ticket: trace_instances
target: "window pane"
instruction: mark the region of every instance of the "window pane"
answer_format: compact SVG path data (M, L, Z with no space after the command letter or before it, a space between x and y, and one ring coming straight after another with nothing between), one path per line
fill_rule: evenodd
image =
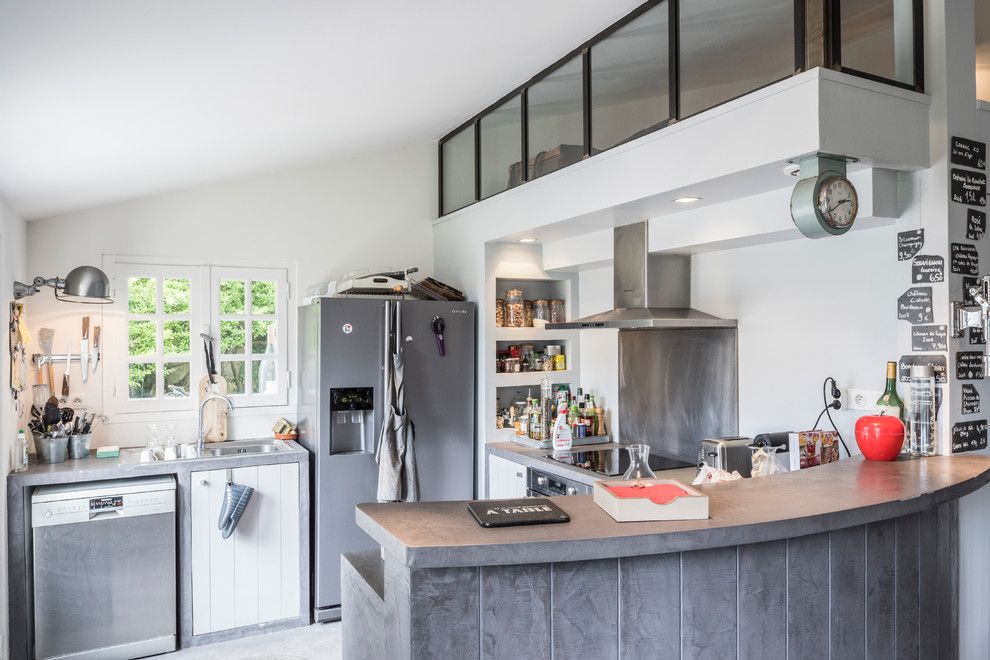
M528 166L531 179L538 177L581 160L584 152L582 59L579 55L530 88L528 94Z
M593 154L634 137L669 118L669 42L668 3L663 3L646 12L593 47L591 51L592 140Z
M164 324L163 343L164 347L163 350L165 355L179 355L189 353L190 347L190 321L166 321Z
M474 156L474 125L469 125L442 144L442 184L443 192L442 205L444 214L449 213L472 203L475 199Z
M223 354L242 354L246 353L245 333L245 321L220 321L220 352Z
M165 397L188 397L190 394L190 364L187 362L180 362L176 363L164 363L164 375Z
M914 84L912 0L844 0L840 3L841 17L841 66L889 79L909 84Z
M245 364L241 361L222 361L220 365L220 374L227 382L227 394L245 394Z
M177 279L167 278L163 280L163 309L165 313L171 314L188 313L190 308L190 294L191 288L189 279Z
M490 112L480 120L481 173L481 196L487 197L503 191L522 182L521 161L522 156L521 133L522 125L521 96L517 96Z
M134 277L128 279L128 292L127 296L128 308L128 312L134 314L152 314L156 313L156 279L148 277Z
M272 359L266 360L252 360L252 392L256 394L272 394L277 393L276 361Z
M220 314L243 314L245 309L245 282L241 280L221 280L219 287L220 309Z
M976 72L977 98L986 101L990 101L990 2L984 1L975 2L976 38Z
M141 321L132 320L128 322L128 356L145 356L154 354L156 345L156 326L154 322L141 320Z
M686 117L752 91L760 87L793 74L794 70L794 0L735 0L729 4L722 0L680 0L680 116Z
M252 314L275 314L276 310L275 300L276 290L275 282L269 281L253 281L251 284L252 306Z
M156 364L130 364L128 368L128 385L129 397L132 399L139 399L154 398L156 395Z
M274 321L252 321L252 348L251 352L255 354L272 353L276 352L276 326Z

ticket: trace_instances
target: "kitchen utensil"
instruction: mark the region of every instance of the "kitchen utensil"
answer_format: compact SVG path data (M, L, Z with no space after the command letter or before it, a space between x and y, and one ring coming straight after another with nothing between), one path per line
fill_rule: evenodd
M63 462L66 458L68 446L69 438L64 436L60 437L41 437L35 436L35 445L38 458L40 463L58 463Z
M58 398L53 396L46 402L42 415L42 422L47 428L58 424L61 420L61 412L58 405Z
M434 316L431 323L432 330L435 336L439 355L443 357L446 355L444 338L445 322L443 318L439 316Z
M855 424L855 435L858 446L866 459L877 461L890 461L897 457L900 452L905 440L905 428L903 424L895 415L867 415L859 418Z
M80 351L81 373L83 383L88 382L89 370L89 366L88 362L89 356L89 335L90 317L85 315L82 319L82 338L80 344Z
M70 394L70 387L69 378L71 370L72 345L70 340L67 345L65 360L65 369L63 375L61 393L63 397L68 397Z
M61 422L64 424L69 424L73 419L75 415L74 410L71 408L65 407L61 409Z
M222 399L214 399L206 402L202 412L204 437L206 442L222 442L228 440L228 420L229 408ZM215 383L210 382L209 376L203 376L199 383L199 400L201 405L204 400L212 394L226 395L228 390L228 383L223 376L215 375Z
M213 348L214 337L206 333L201 333L200 335L204 342L204 346L205 366L208 378L211 384L216 384L216 374L217 374Z
M46 358L49 395L55 394L55 384L54 371L51 359L54 337L54 330L49 328L40 328L38 337L39 343Z
M94 328L93 339L93 371L95 372L101 358L101 326L97 326Z

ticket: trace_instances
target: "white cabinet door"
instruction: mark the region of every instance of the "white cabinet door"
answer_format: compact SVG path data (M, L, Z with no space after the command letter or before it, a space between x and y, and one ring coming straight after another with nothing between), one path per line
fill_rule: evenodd
M200 471L192 473L191 494L191 515L193 635L299 616L299 531L298 463L237 468L231 471L232 481L255 489L236 529L229 538L223 540L217 525L227 481L227 470Z
M489 455L488 481L489 485L489 499L512 499L526 497L527 486L526 481L526 468L519 464L496 455Z

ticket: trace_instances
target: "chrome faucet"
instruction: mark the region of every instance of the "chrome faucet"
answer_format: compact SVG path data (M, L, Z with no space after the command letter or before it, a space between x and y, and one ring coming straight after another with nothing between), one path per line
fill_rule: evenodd
M204 420L204 412L205 406L209 401L217 399L225 401L230 411L234 411L234 405L230 399L226 396L218 393L213 393L208 396L202 401L199 409L197 443L197 457L203 457L205 439Z

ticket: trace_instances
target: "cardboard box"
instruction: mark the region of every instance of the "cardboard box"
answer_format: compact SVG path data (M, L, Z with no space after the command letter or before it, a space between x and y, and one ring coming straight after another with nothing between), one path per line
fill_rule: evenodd
M828 431L812 430L810 431L793 432L789 434L789 440L788 453L790 470L796 470L839 461L839 447L838 434L834 431Z

